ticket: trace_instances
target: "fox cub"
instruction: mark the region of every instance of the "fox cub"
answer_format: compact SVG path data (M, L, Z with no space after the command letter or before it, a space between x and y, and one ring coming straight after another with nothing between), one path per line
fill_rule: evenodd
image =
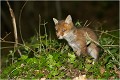
M69 14L65 20L60 20L60 21L54 18L53 19L53 20L55 24L56 34L58 38L59 39L63 39L67 40L68 44L70 45L77 56L80 56L81 54L85 54L87 53L91 55L94 59L95 60L97 60L98 56L99 50L96 44L93 42L92 41L90 42L89 38L96 42L98 42L98 40L96 34L89 28L76 28L73 23L72 20L72 18ZM89 41L89 45L88 43Z

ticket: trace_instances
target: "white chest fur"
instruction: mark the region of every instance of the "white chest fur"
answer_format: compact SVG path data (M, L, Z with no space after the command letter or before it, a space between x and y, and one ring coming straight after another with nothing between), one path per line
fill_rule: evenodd
M64 39L66 39L68 43L73 49L74 51L78 51L80 49L80 45L81 44L77 43L76 38L77 36L72 32L74 31L70 31L70 32L64 35Z

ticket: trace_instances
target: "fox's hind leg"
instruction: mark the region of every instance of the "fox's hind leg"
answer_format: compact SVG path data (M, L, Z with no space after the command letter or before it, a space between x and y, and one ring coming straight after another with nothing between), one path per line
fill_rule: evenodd
M94 58L94 60L95 62L98 58L99 50L97 46L98 45L96 45L93 43L91 43L87 48L88 53Z

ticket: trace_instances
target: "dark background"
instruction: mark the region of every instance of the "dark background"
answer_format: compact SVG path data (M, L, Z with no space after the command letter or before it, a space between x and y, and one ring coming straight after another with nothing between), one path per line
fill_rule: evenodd
M90 22L92 21L92 22L96 21L92 27L94 29L100 29L99 26L100 24L103 30L110 30L119 29L119 2L117 1L28 1L25 6L22 13L21 20L21 27L22 35L24 40L27 41L31 38L30 37L34 36L38 30L39 22L39 13L41 16L41 23L48 22L46 25L47 30L47 34L49 35L51 34L52 39L56 38L54 26L54 23L52 19L53 17L59 19L65 19L69 14L72 16L74 24L78 20L83 22L83 25L87 19L89 23ZM12 22L8 6L5 1L1 1L1 37L3 38L7 35L5 34L11 33L4 39L7 41L14 41L14 36ZM15 14L17 25L18 32L19 42L21 42L19 30L19 19L20 11L22 7L25 2L23 1L9 1L12 8ZM5 55L9 53L9 49L2 49L2 55ZM2 47L10 46L14 46L13 45L5 43L2 43ZM43 26L41 26L41 35L45 34ZM99 23L97 26L96 23Z

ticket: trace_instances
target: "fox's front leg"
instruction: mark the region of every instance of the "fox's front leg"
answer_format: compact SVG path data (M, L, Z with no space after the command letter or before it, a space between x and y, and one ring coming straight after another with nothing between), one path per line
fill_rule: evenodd
M73 43L69 43L69 44L72 48L75 53L76 56L80 56L81 54L81 49L79 44L75 42Z
M81 54L81 49L74 51L76 55L76 56L80 56Z

